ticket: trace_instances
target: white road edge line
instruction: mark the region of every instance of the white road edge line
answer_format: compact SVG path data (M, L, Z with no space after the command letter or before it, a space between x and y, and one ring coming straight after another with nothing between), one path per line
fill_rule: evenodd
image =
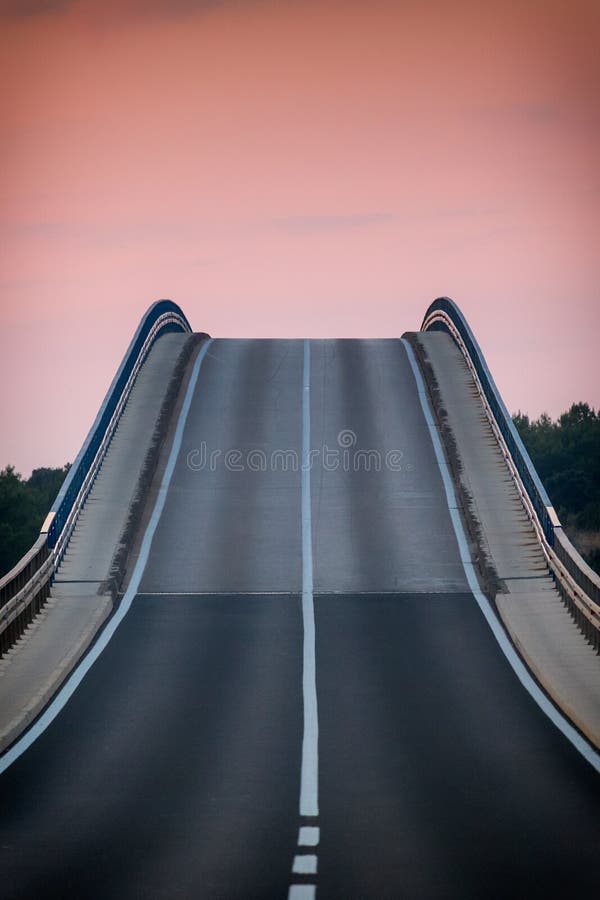
M150 520L144 534L139 555L128 587L118 608L92 647L73 671L47 708L26 732L0 759L0 774L16 761L42 734L64 707L83 679L104 650L129 610L136 594L149 557L152 541L165 504L168 489L181 447L183 434L201 366L213 339L209 339L201 348L194 365L182 407L179 416L174 439Z
M310 342L307 338L304 343L302 408L302 467L301 476L302 498L302 598L303 636L303 692L304 726L302 750L300 805L300 816L317 816L319 811L318 804L318 714L316 684L315 638L315 623L313 589L313 565L312 548L310 447Z
M600 773L600 755L571 724L565 716L557 709L540 688L510 642L487 599L480 589L469 551L468 544L459 512L453 484L435 422L430 408L425 386L411 346L406 339L402 339L416 383L420 403L433 445L436 458L443 481L447 504L458 543L461 561L469 587L477 602L497 642L522 685L545 714L596 771Z

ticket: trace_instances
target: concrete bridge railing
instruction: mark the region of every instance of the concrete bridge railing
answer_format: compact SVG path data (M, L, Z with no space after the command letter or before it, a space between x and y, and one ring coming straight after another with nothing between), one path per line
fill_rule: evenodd
M586 563L569 540L501 397L479 346L466 320L457 305L451 299L444 297L436 300L428 307L420 331L443 330L452 336L464 357L473 377L491 426L511 472L525 508L531 520L558 588L566 604L585 636L596 649L600 651L600 578Z
M167 331L192 332L189 322L180 308L170 300L160 300L151 306L142 319L82 447L68 474L36 541L32 547L10 572L0 579L0 655L10 648L43 605L49 594L54 575L61 561L78 518L109 446L138 374L156 340Z

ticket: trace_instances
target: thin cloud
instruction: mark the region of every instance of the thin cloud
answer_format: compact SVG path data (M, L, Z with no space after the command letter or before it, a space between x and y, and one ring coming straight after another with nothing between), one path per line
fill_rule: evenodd
M118 6L119 10L133 17L176 18L209 12L224 6L238 5L241 0L128 0ZM244 0L245 3L251 0Z
M499 207L425 207L403 213L379 212L347 214L315 214L280 216L268 218L257 217L223 218L168 219L163 216L156 218L134 219L116 224L99 221L82 221L36 220L13 223L0 217L0 230L23 239L76 242L81 244L101 246L153 240L174 239L211 239L244 240L261 235L276 233L291 236L305 236L371 228L382 228L391 224L423 222L435 223L440 220L494 220L502 217L505 213Z
M430 214L432 217L449 218L489 217L502 215L504 210L499 207L483 207L473 206L471 207L445 207L433 210Z
M302 215L290 216L272 219L272 223L277 230L293 234L308 234L362 228L374 225L385 225L395 220L396 216L388 212L374 212L369 213L342 215Z
M74 5L75 0L0 0L0 15L9 18L30 18L37 15L54 14L59 13Z
M495 121L502 125L519 123L526 124L545 125L555 123L561 114L561 110L555 103L539 101L541 102L534 102L524 102L501 104L492 104L475 107L474 111L477 116L483 119Z
M189 16L199 13L205 13L224 6L238 5L242 2L257 2L257 0L120 0L116 2L97 0L0 0L0 16L5 18L26 19L41 15L56 14L75 8L94 17L105 19L114 17L119 18L172 18Z

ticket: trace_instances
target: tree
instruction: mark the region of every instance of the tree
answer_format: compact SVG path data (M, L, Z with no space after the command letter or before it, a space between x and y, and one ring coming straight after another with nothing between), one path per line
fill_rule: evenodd
M0 576L11 569L35 542L44 519L50 509L70 466L68 464L61 468L42 468L34 470L29 480L23 480L21 474L16 472L14 466L10 465L0 471Z
M554 422L545 412L536 420L532 420L520 411L513 416L513 421L528 451L534 465L559 515L575 539L577 531L600 531L600 414L586 403L575 403ZM598 569L600 553L593 551L586 556L588 563Z

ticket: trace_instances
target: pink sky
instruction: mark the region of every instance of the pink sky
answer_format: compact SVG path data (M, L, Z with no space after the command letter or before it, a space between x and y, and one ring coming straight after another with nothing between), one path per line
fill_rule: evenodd
M170 297L182 306L194 328L219 336L395 336L419 326L428 303L441 293L455 298L475 331L509 409L557 414L577 399L599 406L600 210L600 6L596 0L487 2L284 0L118 0L0 0L1 255L0 260L0 467L12 461L25 476L37 465L59 465L74 458L140 317L154 298Z

